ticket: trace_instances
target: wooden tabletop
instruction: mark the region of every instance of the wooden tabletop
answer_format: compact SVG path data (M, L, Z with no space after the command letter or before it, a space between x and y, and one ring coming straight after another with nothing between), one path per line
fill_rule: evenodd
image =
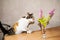
M46 38L44 39L42 38L42 34L41 31L36 31L30 34L23 33L21 34L8 36L5 36L5 40L56 40L60 40L60 27L54 27L56 28L51 28L46 30Z

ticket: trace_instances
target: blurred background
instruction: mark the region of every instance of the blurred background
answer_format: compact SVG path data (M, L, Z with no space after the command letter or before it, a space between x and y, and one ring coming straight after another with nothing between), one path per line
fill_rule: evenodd
M30 29L35 30L40 30L39 26L38 25L38 21L37 21L39 17L39 10L42 9L43 11L43 15L47 16L49 12L53 9L57 9L55 11L55 13L51 20L50 21L50 22L47 26L47 28L50 28L60 26L60 0L0 0L0 19L2 23L5 23L11 25L11 26L23 16L27 15L27 12L32 13L33 13L33 14L35 18L35 23L31 25L30 24Z

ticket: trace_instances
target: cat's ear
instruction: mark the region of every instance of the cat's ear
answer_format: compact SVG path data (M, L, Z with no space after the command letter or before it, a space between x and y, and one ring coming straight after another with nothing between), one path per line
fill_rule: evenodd
M24 18L26 18L26 16L21 17Z
M30 14L33 15L33 13Z

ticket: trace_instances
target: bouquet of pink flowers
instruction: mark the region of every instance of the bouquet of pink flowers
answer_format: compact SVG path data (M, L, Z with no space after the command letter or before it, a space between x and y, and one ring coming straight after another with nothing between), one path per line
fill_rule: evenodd
M50 11L48 16L46 17L43 16L43 11L41 9L39 13L39 17L38 21L40 25L43 35L45 35L45 30L47 29L45 29L47 25L48 25L50 20L54 14L55 9L54 9Z

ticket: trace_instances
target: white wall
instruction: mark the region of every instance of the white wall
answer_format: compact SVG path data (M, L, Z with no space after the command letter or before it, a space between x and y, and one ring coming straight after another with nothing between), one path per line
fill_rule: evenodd
M35 20L35 24L31 26L33 26L34 27L30 27L34 30L37 29L35 30L39 29L39 26L37 24L39 23L37 22L38 18L39 10L42 9L43 9L44 13L44 15L47 15L48 12L54 8L56 9L55 14L51 20L50 19L50 23L47 27L49 28L50 27L60 26L60 7L59 3L60 5L60 0L2 0L2 20L0 20L4 23L6 23L10 25L14 25L12 24L21 18L20 17L24 16L24 14L25 16L27 12L34 13Z
M0 19L1 21L2 13L2 3L1 5L2 1L3 0L0 0Z

